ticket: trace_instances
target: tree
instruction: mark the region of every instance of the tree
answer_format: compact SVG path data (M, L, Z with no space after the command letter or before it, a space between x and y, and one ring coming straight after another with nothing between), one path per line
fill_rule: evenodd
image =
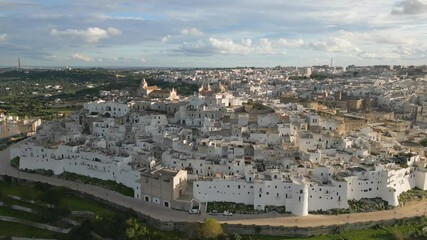
M191 222L189 222L185 225L184 230L184 231L187 237L187 239L197 239L197 236L199 232L199 223Z
M127 226L125 231L126 239L136 240L149 239L150 239L151 233L150 229L144 224L140 223L137 219L133 218L131 218L126 221L126 226Z
M243 237L236 233L228 234L224 233L222 234L215 239L217 240L243 240Z
M116 213L112 216L108 216L96 217L92 222L93 227L95 232L112 239L123 239L123 237L122 236L126 229L128 227L126 223L127 217L122 214L118 213Z
M92 235L91 237L92 225L89 219L87 219L83 221L81 225L76 227L71 230L69 234L68 233L66 239L74 240L75 239L83 239L81 240L89 239L93 239Z
M405 236L397 229L393 229L389 231L391 232L389 233L391 237L391 239L398 240L404 240L405 238Z
M198 230L198 234L197 234L200 239L214 239L221 235L223 232L223 231L222 227L216 219L207 217L209 218L205 218L203 223Z
M53 208L55 204L56 205L59 204L60 198L61 200L61 195L60 190L52 187L45 191L44 191L42 196L41 199L43 202L47 203L49 208Z
M240 234L234 233L230 235L230 240L242 240L243 239L242 236L238 235Z
M19 169L20 157L16 157L12 159L11 160L11 165L14 167Z

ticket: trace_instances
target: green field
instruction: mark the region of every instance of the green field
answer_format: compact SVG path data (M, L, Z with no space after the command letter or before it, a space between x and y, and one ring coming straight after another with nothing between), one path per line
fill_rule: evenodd
M62 198L61 201L61 205L66 206L71 209L75 211L91 211L97 214L97 215L106 216L111 216L115 215L113 209L104 207L98 203L84 199L70 196L66 197L68 198Z
M19 196L24 198L28 200L36 200L41 198L42 192L35 189L35 188L23 185L12 184L4 182L0 182L0 191L2 196L11 195Z
M0 221L0 236L10 236L44 238L69 239L91 239L90 235L85 235L92 231L97 233L104 237L126 239L125 237L127 228L126 221L131 218L136 218L135 213L125 210L118 210L92 199L84 198L80 196L76 193L66 189L58 187L52 187L46 184L21 184L0 182L0 200L8 205L16 205L28 207L33 209L35 213L30 213L12 209L6 206L0 206L0 215L18 218L31 221L56 225L55 214L60 214L62 209L66 209L69 211L89 211L95 213L95 217L90 218L72 217L72 219L83 225L74 228L69 234L58 235L57 233L32 227L17 223L12 223ZM151 239L166 239L177 240L184 239L183 233L171 232L162 232L148 227ZM46 202L53 199L45 199L49 197L58 198L55 209L60 210L47 209ZM7 195L21 196L24 200L14 200ZM34 204L26 202L29 200L35 200ZM138 221L141 226L145 226L144 224Z
M4 222L0 221L0 236L6 236L27 237L41 238L50 239L62 239L63 235L45 230L40 229L22 224L16 223Z

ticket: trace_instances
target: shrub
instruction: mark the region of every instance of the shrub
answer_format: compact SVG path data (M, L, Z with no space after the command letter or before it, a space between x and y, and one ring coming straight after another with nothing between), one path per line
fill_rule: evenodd
M19 169L20 163L20 157L16 156L18 157L16 157L12 159L11 160L11 165L16 168Z

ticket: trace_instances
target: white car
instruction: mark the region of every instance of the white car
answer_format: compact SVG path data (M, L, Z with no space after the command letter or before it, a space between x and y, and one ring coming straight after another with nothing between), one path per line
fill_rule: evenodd
M224 211L223 214L225 216L231 216L234 214L230 211Z
M199 209L190 209L189 212L189 214L198 214L199 213Z
M217 210L213 210L208 214L213 215L218 215L218 211Z

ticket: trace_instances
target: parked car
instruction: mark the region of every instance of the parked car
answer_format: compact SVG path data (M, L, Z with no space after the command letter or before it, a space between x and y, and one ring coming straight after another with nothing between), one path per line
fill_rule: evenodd
M232 216L233 215L231 211L224 211L223 214L225 216Z
M193 208L195 209L190 209L189 212L189 214L198 214L199 213L199 209Z
M213 210L208 214L213 215L218 215L218 211L217 210Z

